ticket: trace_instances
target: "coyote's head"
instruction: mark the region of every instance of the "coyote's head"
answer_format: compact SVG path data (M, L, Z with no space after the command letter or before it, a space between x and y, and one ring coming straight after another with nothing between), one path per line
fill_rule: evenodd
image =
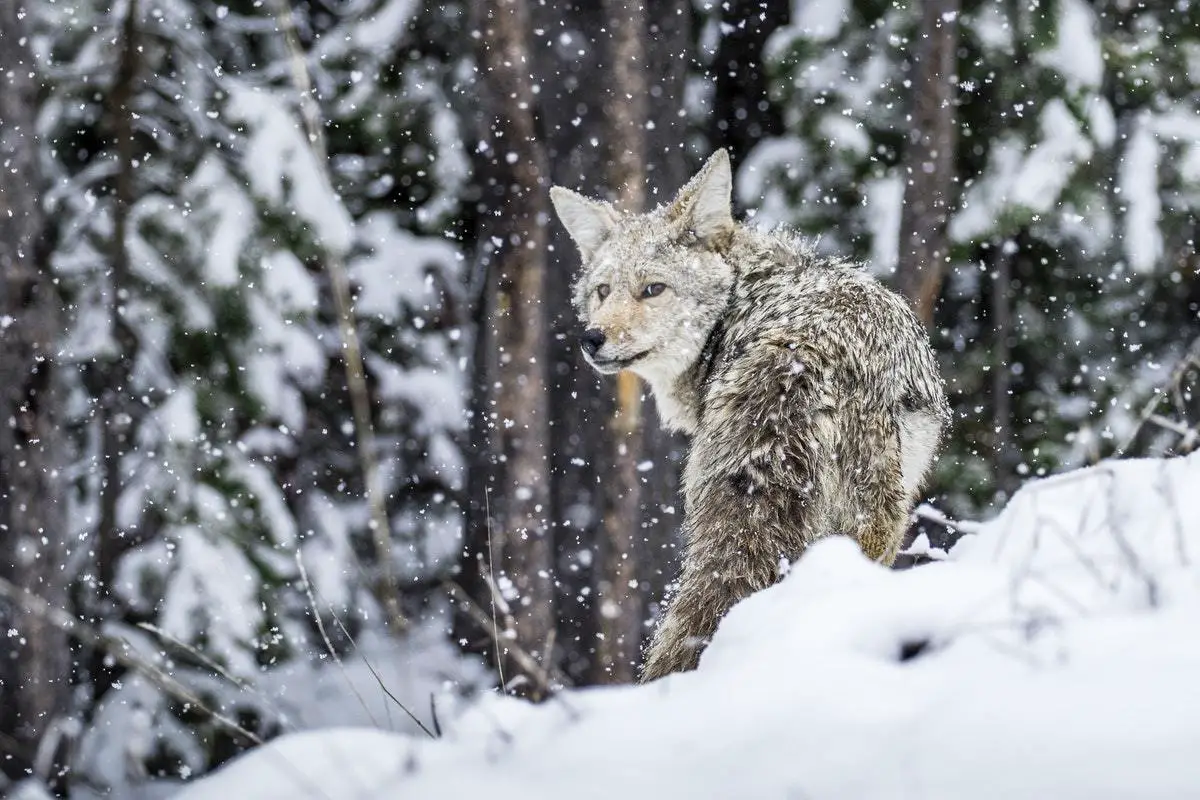
M551 188L551 198L558 215L582 254L583 270L574 287L573 301L585 325L580 344L587 360L601 373L613 373L627 367L653 383L674 380L699 358L709 335L724 311L735 273L723 256L735 234L731 208L731 171L727 152L719 149L671 203L644 214L621 214L609 203L588 199L562 187Z

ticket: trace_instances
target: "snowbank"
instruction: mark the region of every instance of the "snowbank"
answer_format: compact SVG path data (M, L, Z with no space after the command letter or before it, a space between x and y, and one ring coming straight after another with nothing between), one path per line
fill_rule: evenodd
M227 800L231 797L422 798L485 797L495 800L537 797L850 798L1161 798L1200 796L1200 577L1200 455L1188 459L1116 462L1033 483L1020 492L1003 514L953 550L948 561L896 573L868 563L848 541L832 540L813 548L782 583L739 604L722 625L698 670L647 686L570 691L539 707L493 695L465 707L438 742L357 728L287 736L238 760L180 795L188 800Z

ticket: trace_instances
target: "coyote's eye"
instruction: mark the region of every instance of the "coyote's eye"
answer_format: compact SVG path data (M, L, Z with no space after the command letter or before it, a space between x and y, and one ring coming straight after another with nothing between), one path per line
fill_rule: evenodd
M663 293L667 287L664 283L650 283L643 288L642 297L647 298L657 297Z
M596 288L597 297L602 301L608 297L612 288L607 284L601 284Z

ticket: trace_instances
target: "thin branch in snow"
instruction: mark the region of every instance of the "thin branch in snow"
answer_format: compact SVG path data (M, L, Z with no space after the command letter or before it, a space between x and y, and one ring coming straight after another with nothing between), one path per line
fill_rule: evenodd
M143 621L136 626L152 634L160 640L176 648L194 658L202 665L241 690L254 697L273 713L276 719L281 725L294 731L298 729L289 720L287 715L274 700L252 684L232 674L220 664L197 648L181 640L157 626Z
M329 607L330 612L343 634L348 638L355 650L386 696L408 715L413 722L425 733L431 738L438 738L413 712L390 691L375 668L362 652L354 638L350 633L332 607Z
M570 684L569 680L556 668L547 669L519 645L517 641L504 641L505 650L539 686L550 697L556 690ZM475 624L495 638L499 637L499 631L490 624L489 616L461 586L451 580L445 580L443 586L453 599Z
M430 696L430 714L434 732L439 739L443 733L438 715L436 705L436 696L431 693Z
M1106 577L1094 559L1086 554L1079 544L1083 539L1083 527L1087 518L1087 512L1080 515L1077 529L1073 534L1066 530L1063 525L1051 516L1044 516L1040 513L1038 505L1039 499L1038 494L1033 494L1031 500L1034 510L1038 512L1036 524L1049 530L1056 535L1078 561L1103 589L1110 592L1114 590L1112 583Z
M1156 426L1175 433L1182 438L1178 446L1179 452L1188 452L1194 448L1195 444L1200 437L1200 431L1179 421L1167 418L1157 414L1153 414L1145 421Z
M489 590L493 618L491 633L497 648L497 663L500 664L500 644L502 638L506 649L515 647L518 638L516 634L517 622L511 607L499 588L493 575L485 575L483 579ZM501 670L501 689L507 694L509 689L523 685L523 681L531 676L515 676L510 683L506 683ZM556 638L556 632L553 628L548 631L545 642L544 659L548 659ZM503 615L506 624L502 633L496 620L497 607ZM538 681L544 690L548 689L544 681ZM526 655L536 663L537 659L530 654ZM545 667L538 667L542 672L547 674Z
M1191 566L1191 560L1187 551L1186 535L1184 529L1182 516L1174 489L1167 476L1167 462L1163 461L1159 466L1155 488L1171 512L1173 532L1176 540L1176 546L1181 566Z
M370 527L377 561L382 575L382 585L378 594L393 626L400 631L409 626L399 606L399 587L392 562L391 534L384 502L385 492L375 455L375 438L363 356L361 351L349 281L342 253L331 247L324 254L324 263L333 291L343 348L343 361L354 421L356 447L363 474L365 495L370 511ZM334 186L328 163L328 154L322 130L320 110L315 100L311 78L298 37L290 5L286 0L275 0L276 14L290 58L291 77L314 159L330 187Z
M492 638L495 646L495 657L500 679L500 684L502 691L507 692L503 668L503 659L501 653L497 619L496 602L496 593L494 589L494 558L492 528L490 505L490 488L486 486L484 491L485 499L485 515L488 550L488 567L490 579L489 583L490 591L493 634Z
M333 646L325 628L317 603L312 585L299 550L297 550L295 556L303 586L317 627L327 651L337 665L347 684L376 728L381 728L364 699L358 691L350 677L342 660Z
M1160 591L1157 578L1142 562L1137 552L1124 534L1116 506L1116 476L1110 468L1102 468L1109 482L1107 494L1108 522L1108 530L1129 567L1145 584L1147 595L1147 601L1151 608L1159 607L1160 599Z
M1200 441L1200 431L1177 420L1173 420L1163 416L1157 412L1161 403L1169 397L1173 402L1176 413L1186 417L1187 404L1183 394L1184 379L1190 370L1200 370L1200 336L1192 342L1184 356L1174 368L1165 384L1158 388L1143 407L1137 423L1127 437L1116 449L1113 455L1118 458L1124 456L1147 424L1152 424L1180 435L1182 439L1178 447L1178 453L1189 453Z
M155 625L146 622L138 623L137 627L152 634L162 641L186 653L197 660L205 667L231 683L241 690L252 690L252 686L231 673L213 659L195 647L181 640Z
M296 558L305 592L322 638L329 654L337 664L350 688L375 726L380 727L364 698L358 691L346 670L344 663L334 648L324 626L317 604L316 591L310 580L299 549L296 551ZM420 719L397 698L387 687L375 668L362 652L357 643L331 605L327 604L329 612L343 634L350 642L356 653L361 659L385 695L407 714L420 729L432 738L437 738Z

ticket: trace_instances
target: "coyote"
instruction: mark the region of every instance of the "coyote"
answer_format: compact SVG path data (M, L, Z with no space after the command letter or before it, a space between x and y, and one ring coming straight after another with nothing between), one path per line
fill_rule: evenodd
M853 536L867 556L889 566L895 558L915 499L949 417L944 390L924 328L903 299L848 262L821 257L792 231L764 232L734 221L731 209L731 170L727 152L718 150L672 202L646 214L627 214L558 186L551 189L552 205L582 254L583 270L574 286L573 301L586 325L580 344L585 359L602 374L630 369L650 384L664 427L691 435L683 480L685 553L677 590L648 647L641 681L693 668L721 618L735 602L777 581L782 568L821 536L838 533Z

